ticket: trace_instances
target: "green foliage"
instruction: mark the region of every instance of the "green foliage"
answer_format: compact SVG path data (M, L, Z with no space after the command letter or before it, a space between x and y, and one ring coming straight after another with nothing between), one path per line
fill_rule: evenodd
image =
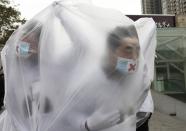
M15 30L17 29L19 25L25 23L26 21L26 20L21 18L21 14L15 7L17 6L13 5L14 6L10 5L10 1L8 0L0 0L0 46L4 45L10 36L14 31Z
M9 0L0 0L0 4L9 4L10 3Z

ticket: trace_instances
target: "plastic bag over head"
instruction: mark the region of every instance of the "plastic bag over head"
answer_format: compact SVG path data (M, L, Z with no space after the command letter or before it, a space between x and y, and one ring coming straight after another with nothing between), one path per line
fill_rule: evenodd
M135 130L135 114L143 102L147 94L148 88L153 78L153 71L155 47L155 25L152 19L146 18L135 22L130 19L118 11L97 7L89 3L70 1L65 0L63 1L55 2L47 7L33 18L14 32L7 42L2 52L2 57L5 75L6 90L5 103L7 110L7 118L2 131L14 131L18 130L23 131L84 131L87 127L93 130L116 131L122 130L131 131ZM6 123L11 123L11 127L6 126Z

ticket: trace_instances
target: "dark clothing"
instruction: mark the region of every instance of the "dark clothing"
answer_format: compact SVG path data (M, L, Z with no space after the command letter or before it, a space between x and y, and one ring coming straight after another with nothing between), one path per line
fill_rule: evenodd
M140 126L135 130L138 131L149 131L149 127L148 123L150 118L151 118L151 113L150 115L146 121Z
M0 74L0 111L2 107L3 109L4 103L4 92L5 94L4 85L4 75L2 74ZM0 70L2 70L1 68Z
M146 120L145 123L144 123L139 127L135 130L137 131L149 131L148 122L150 120Z

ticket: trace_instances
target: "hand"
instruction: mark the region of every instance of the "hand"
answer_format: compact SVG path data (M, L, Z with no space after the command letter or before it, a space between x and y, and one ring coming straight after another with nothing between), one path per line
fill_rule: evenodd
M117 124L121 122L121 116L122 116L120 112L118 111L120 110L111 111L113 112L106 113L100 110L96 111L93 115L88 118L86 122L87 122L88 129L91 131L96 131L108 128L116 125Z

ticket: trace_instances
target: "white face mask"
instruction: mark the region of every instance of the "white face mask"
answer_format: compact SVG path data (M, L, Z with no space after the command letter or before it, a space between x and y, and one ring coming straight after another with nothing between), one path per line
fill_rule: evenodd
M138 65L137 60L122 58L123 57L118 57L117 60L116 70L124 74L128 74L136 72L137 68L137 63Z
M17 54L18 56L27 58L28 57L31 55L30 52L30 43L22 41L19 41L19 43L17 47L16 48Z

